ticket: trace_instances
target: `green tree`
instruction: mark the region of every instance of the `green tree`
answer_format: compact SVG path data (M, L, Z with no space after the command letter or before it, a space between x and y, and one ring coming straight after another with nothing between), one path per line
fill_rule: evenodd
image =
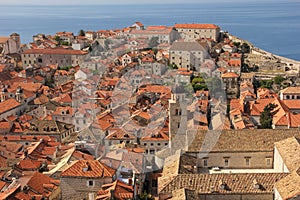
M60 42L60 37L59 36L55 36L55 40L58 42Z
M140 199L143 200L154 200L154 199L151 194L147 194L147 192L145 191L140 195Z
M201 77L195 77L197 78L193 78L192 82L192 86L194 89L194 91L201 90L208 90L207 84L206 84L205 80Z
M273 116L279 111L274 109L278 108L277 107L277 105L272 103L271 103L266 106L265 107L263 111L260 115L260 120L261 128L264 129L270 129L272 128L273 120Z
M85 31L82 29L81 29L78 34L78 36L85 36Z
M274 79L275 84L281 85L281 84L285 79L281 76L276 76Z
M174 69L178 69L178 66L175 64L169 64L169 68Z
M250 53L250 48L249 44L245 43L244 42L241 46L241 52L244 53Z
M237 47L239 47L241 43L239 42L233 42L233 45Z
M260 81L260 85L262 88L266 88L271 89L272 87L273 81L271 80L262 80Z

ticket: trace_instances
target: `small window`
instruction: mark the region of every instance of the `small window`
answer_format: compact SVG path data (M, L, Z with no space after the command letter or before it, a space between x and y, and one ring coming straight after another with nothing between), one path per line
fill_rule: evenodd
M224 160L224 164L227 168L229 165L229 160L227 159Z
M155 144L151 143L151 147L152 146Z
M169 143L165 143L165 146L169 145L167 144Z
M94 181L93 180L89 180L87 184L88 184L89 187L93 187L94 185Z
M269 158L267 158L266 161L267 166L271 166L271 159Z
M147 146L147 143L144 143L144 146Z
M156 144L159 146L162 144L158 143Z
M203 166L206 167L208 166L208 161L209 160L205 159L203 161Z
M250 158L246 158L245 160L246 166L250 166Z

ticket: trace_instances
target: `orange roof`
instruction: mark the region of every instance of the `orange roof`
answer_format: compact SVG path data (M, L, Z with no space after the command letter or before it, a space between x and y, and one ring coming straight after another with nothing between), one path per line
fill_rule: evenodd
M0 103L0 114L6 112L15 108L21 105L19 102L14 99L9 99Z
M167 26L148 26L146 30L152 30L150 31L157 30L164 30L168 28Z
M79 160L82 160L80 159L85 160L93 160L96 158L92 155L90 155L76 150L72 155L74 157Z
M0 129L10 129L11 127L11 123L6 121L1 121L0 124Z
M145 26L140 22L135 22L135 24L137 24L139 26Z
M213 24L175 24L174 28L175 27L176 28L191 29L218 29L219 27Z
M155 133L152 132L145 136L140 139L143 141L158 141L156 140L168 141L169 139L169 138L168 134L162 131Z
M117 130L113 132L107 136L106 137L105 139L112 140L121 140L119 139L126 140L134 140L135 138L135 136L133 134L124 132L122 129L117 129Z
M300 86L296 87L289 87L282 90L280 92L284 94L299 94L300 92Z
M128 199L133 199L134 190L133 186L129 185L126 184L119 180L116 181L108 184L102 185L102 189L98 191L98 195L96 198L96 200L106 200L111 198L111 195L114 194L114 198L117 199L123 200ZM112 193L111 190L115 191Z
M300 114L294 114L290 113L289 118L290 116L290 127L293 128L298 128L300 125Z
M209 91L199 90L196 91L196 96L199 97L202 95L204 95L206 97L210 96L209 95Z
M230 110L238 109L239 110L243 110L243 104L240 99L231 99L230 102Z
M229 60L228 63L230 66L240 67L241 65L241 60Z
M237 78L240 76L234 72L228 72L223 74L222 73L222 78Z
M272 93L269 89L265 88L258 88L257 93L258 98L262 99L265 98L272 98L276 97L276 94Z
M282 100L281 102L289 109L300 109L300 100Z
M47 185L48 187L51 183L53 189L57 189L59 184L56 180L45 175L41 173L37 172L32 176L27 184L27 186L37 193L46 197L49 197L51 194L52 193L51 190L48 190L43 186Z
M0 37L0 44L5 43L11 38L9 37Z
M58 48L56 49L29 49L24 51L23 54L46 54L50 55L48 54L57 55L84 55L88 53L80 50L74 50Z
M99 178L110 177L114 176L115 172L115 170L103 164L97 160L80 160L75 162L72 165L64 171L62 172L61 177L80 177L95 178Z
M17 166L18 167L23 170L36 170L42 165L42 161L37 161L33 160L28 159L24 160L21 160Z
M65 107L57 107L56 110L51 114L54 115L62 115L63 112L64 114L65 115L73 115L75 112L76 108L73 108L69 106Z

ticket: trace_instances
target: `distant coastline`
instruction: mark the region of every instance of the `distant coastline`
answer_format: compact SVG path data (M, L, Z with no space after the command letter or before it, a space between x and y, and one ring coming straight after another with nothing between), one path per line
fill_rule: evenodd
M224 2L219 4L190 4L184 5L180 4L164 5L133 5L123 6L117 5L111 6L107 5L85 6L85 10L80 6L12 6L0 6L0 35L9 35L14 32L20 33L21 37L22 43L27 43L32 41L32 36L40 33L49 34L53 34L60 31L70 31L77 34L80 29L96 31L102 29L116 29L128 26L135 21L140 21L146 25L167 25L171 26L177 23L214 23L232 34L249 41L259 48L278 55L296 60L300 60L300 40L295 39L300 35L300 14L298 10L300 2L294 2L275 4L271 4L264 2L255 4L246 2L240 3L228 3Z

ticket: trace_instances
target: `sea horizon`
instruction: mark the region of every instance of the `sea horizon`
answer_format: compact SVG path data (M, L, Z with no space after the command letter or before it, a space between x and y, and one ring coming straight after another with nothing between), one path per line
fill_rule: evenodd
M103 29L119 29L130 26L137 21L142 22L145 26L152 25L163 25L172 26L177 23L212 23L218 25L224 30L240 38L247 40L259 48L260 48L275 54L293 59L300 60L300 40L297 38L300 33L300 14L298 10L300 2L280 2L275 4L271 4L267 2L219 3L206 3L180 4L170 4L110 5L48 5L4 5L0 7L0 35L8 35L14 32L20 33L21 37L22 43L27 43L32 41L32 36L41 33L48 35L61 31L69 31L77 34L80 29L96 31Z

